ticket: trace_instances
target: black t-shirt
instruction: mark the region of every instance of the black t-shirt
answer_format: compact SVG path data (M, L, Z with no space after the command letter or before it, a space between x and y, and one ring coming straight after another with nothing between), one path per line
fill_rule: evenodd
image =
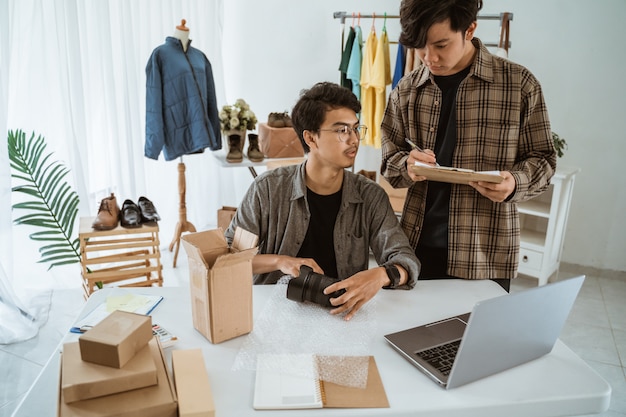
M451 166L457 139L456 134L456 115L455 111L456 97L459 85L469 73L470 66L460 72L449 76L434 76L435 82L442 92L441 112L434 152L440 165L445 166ZM426 246L432 248L448 248L448 229L449 203L451 188L451 184L440 182L429 181L426 199L425 216L418 246Z
M306 236L297 256L305 258L313 258L323 270L325 275L335 278L338 277L335 252L334 251L334 229L337 216L340 208L342 195L342 190L330 195L319 195L307 188L307 197L310 214L310 220Z

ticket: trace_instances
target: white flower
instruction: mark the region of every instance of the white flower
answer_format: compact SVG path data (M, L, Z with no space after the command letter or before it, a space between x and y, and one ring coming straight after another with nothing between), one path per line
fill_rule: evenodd
M229 121L229 125L230 129L236 129L238 126L239 128L240 123L239 119L236 117L231 117Z
M247 130L254 130L256 127L257 119L254 113L250 109L249 105L241 98L236 100L235 105L224 105L219 113L220 125L222 131L233 130L235 129L244 131Z

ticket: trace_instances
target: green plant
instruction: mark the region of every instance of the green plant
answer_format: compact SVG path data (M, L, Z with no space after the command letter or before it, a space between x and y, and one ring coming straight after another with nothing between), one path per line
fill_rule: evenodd
M562 157L564 155L564 151L567 150L567 143L565 139L560 137L557 133L553 132L552 133L552 137L554 144L555 149L557 153L558 157Z
M40 263L50 263L48 270L55 266L80 262L79 243L78 237L72 237L78 211L79 198L77 194L64 179L70 170L58 161L50 161L52 153L44 154L47 145L44 138L40 135L35 138L34 131L28 140L23 130L8 131L8 150L13 179L18 184L12 187L12 192L21 193L29 197L26 200L12 205L13 210L23 210L27 213L15 219L14 223L34 226L44 229L28 235L32 240L47 243L39 249L41 256Z

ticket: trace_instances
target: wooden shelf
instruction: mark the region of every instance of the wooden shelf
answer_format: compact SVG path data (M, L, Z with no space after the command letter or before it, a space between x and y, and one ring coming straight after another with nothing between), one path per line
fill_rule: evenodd
M79 234L81 261L81 270L86 298L99 288L98 283L104 286L110 286L131 287L156 285L161 286L163 281L159 247L160 243L158 235L159 230L157 222L143 224L137 228L124 228L119 225L114 229L103 231L94 230L91 226L95 217L82 217L80 221Z

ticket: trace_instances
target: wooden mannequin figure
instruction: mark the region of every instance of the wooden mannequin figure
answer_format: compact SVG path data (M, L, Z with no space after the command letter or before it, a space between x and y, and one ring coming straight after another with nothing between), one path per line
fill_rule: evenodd
M186 168L181 156L178 166L179 209L179 220L176 226L174 236L169 248L170 252L175 249L173 260L173 267L176 267L177 258L180 247L180 238L183 232L196 232L195 226L187 220L186 211L186 181L185 172ZM182 18L180 26L177 25L173 36L181 41L183 49L186 53L189 40L189 30L186 26L186 20Z
M180 247L180 240L182 233L187 232L195 233L196 229L194 225L187 220L186 211L186 181L185 172L186 168L181 156L178 166L178 170L179 176L178 175L179 198L179 220L176 226L173 239L169 246L170 253L175 249L173 260L173 267L176 267L176 262Z

